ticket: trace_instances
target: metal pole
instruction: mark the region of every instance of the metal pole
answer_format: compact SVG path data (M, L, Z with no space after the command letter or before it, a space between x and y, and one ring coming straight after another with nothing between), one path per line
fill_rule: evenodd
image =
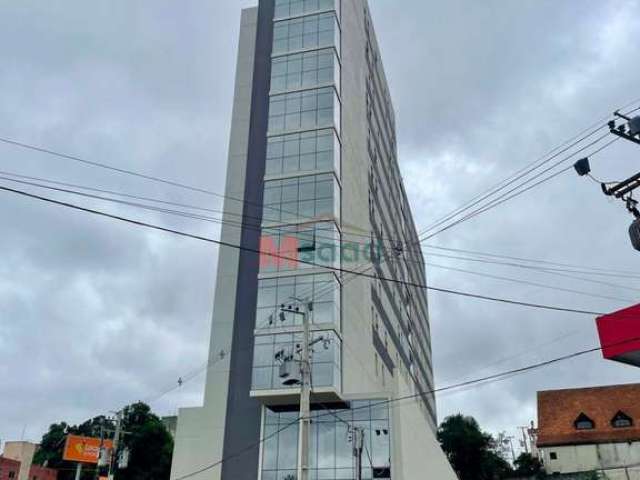
M356 458L356 480L362 480L362 457L364 442L364 430L359 427L354 427L354 455Z
M75 480L80 480L82 471L82 463L77 463L76 471L75 476Z
M303 333L300 369L301 373L300 415L299 426L299 453L298 480L309 480L309 442L310 420L310 397L311 389L310 378L311 374L310 353L309 345L310 341L310 336L309 313L305 304L302 302Z
M529 428L525 426L526 427L519 427L522 431L523 443L525 450L526 453L530 453L529 451L528 440L526 434L526 430Z
M100 447L98 452L98 456L94 478L95 480L99 480L100 476L100 463L104 446L104 419L101 419L100 434Z
M122 411L118 411L116 414L116 423L115 432L111 454L109 458L108 477L109 480L113 480L115 473L115 464L117 457L118 450L119 446L119 442L121 434L122 418Z

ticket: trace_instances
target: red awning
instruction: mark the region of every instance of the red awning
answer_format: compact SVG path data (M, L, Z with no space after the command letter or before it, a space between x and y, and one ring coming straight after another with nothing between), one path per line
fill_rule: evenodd
M596 321L604 358L637 366L640 366L640 304L612 313L598 317Z

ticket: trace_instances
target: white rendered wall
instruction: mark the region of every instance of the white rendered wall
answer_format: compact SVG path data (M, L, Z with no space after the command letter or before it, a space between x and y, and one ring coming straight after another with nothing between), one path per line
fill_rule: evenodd
M545 467L546 473L566 473L585 472L597 470L602 470L610 479L640 480L640 442L623 443L596 444L549 447L541 449ZM620 471L616 470L624 466L634 467L628 469L629 477L628 479L623 467ZM555 453L558 458L554 460L551 459L551 453Z
M215 297L211 334L209 358L210 363L206 380L204 406L199 408L184 408L179 411L171 476L174 480L212 464L222 458L230 371L230 357L228 353L231 348L236 301L236 293L239 259L239 251L233 248L221 246L219 250ZM239 42L233 112L225 194L230 197L244 198L244 191L248 148L254 59L257 24L257 8L242 10L240 38ZM235 221L243 212L243 205L239 202L226 199L224 205L224 224L221 231L221 240L235 245L240 244L241 230L225 221ZM222 470L218 466L189 478L193 480L220 480ZM220 352L225 352L223 359Z

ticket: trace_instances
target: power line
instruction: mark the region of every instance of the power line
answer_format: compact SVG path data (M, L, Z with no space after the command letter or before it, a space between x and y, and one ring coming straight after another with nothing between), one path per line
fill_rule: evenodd
M285 425L278 430L268 435L264 436L257 441L241 449L234 453L222 458L220 460L191 473L178 477L174 480L185 480L199 474L212 469L228 461L241 456L245 453L252 450L268 440L278 435L283 431L289 428L300 421L299 417L293 421Z
M527 165L502 181L489 188L488 190L475 196L460 207L434 222L419 234L420 236L442 224L487 198L505 188L519 179L536 170L553 159L572 148L604 128L606 121L612 116L608 114L584 129L568 140L557 147L551 150L537 160ZM617 110L623 110L640 101L638 97ZM628 114L639 109L639 107L627 113ZM546 158L555 153L552 157ZM555 151L559 149L563 149L557 152Z
M231 243L152 224L69 203L11 188L4 186L0 186L1 190L34 199L85 212L135 225L202 241L271 257L289 261L293 261L337 272L358 275L368 278L382 280L409 286L472 298L542 309L589 315L603 315L603 313L584 310L574 309L519 301L482 295L450 289L442 288L404 281L391 278L380 277L370 274L362 273L347 269L324 265L313 262L287 257L272 253Z
M393 404L432 394L457 390L473 386L484 385L520 375L535 370L550 366L565 361L573 359L611 347L639 341L640 337L601 346L582 350L548 360L509 370L461 382L443 387L422 391L408 395L373 403L369 405L351 408L351 412ZM259 446L267 440L275 436L299 422L299 417L270 435L266 436L235 453L185 476L179 477L175 480L184 480L215 467ZM330 410L325 413L317 414L311 418L316 419L336 414Z
M578 294L594 298L600 298L610 300L614 300L622 302L633 302L634 300L597 294L595 293L571 289L518 279L489 274L475 271L456 268L431 263L428 265L432 268L437 268L484 277L499 280L507 281L515 283L558 291Z
M432 257L443 258L488 264L505 266L530 270L545 272L558 272L578 274L591 275L599 277L607 277L633 279L640 279L638 276L629 274L616 274L605 272L597 272L585 270L577 270L562 268L533 265L529 265L515 262L495 260L479 258L465 257L444 254L428 253Z
M546 260L504 255L479 251L469 250L432 245L424 245L425 248L447 251L451 252L471 254L488 257L519 261L533 263L539 263L551 266L560 267L565 267L592 270L602 272L618 274L625 274L638 275L638 279L640 276L636 272L629 270L621 270L590 266L586 266L564 263L555 262Z
M0 176L0 180L4 180L45 189L72 194L94 199L102 200L134 207L156 212L169 214L192 219L207 221L215 223L231 225L239 229L243 226L241 223L205 216L167 209L150 206L134 202L129 202L67 189L49 186L32 182L18 180ZM500 265L515 266L507 263L503 263L449 256L444 256L444 258L452 258L470 261L481 261L484 263L495 263ZM600 296L607 299L622 300L622 299L594 294L565 289L567 291L595 296ZM579 273L605 275L606 273L602 272L592 273L593 272L576 271L557 269L561 271L566 271L570 273ZM245 224L244 227L262 231L259 227ZM617 274L607 274L609 276L627 276L625 273L621 272ZM422 262L410 259L406 259L406 261L422 265ZM445 247L430 247L445 250L458 251L458 249L448 249ZM457 270L449 267L438 266L430 263L430 265L439 268L448 268L451 270ZM501 278L500 279L517 282L520 280L512 279ZM335 241L334 238L324 237L326 240ZM553 273L546 270L538 270L547 273ZM549 288L543 285L536 285L545 288ZM475 272L473 274L481 275L481 273ZM623 286L616 286L620 288L626 288ZM520 266L524 269L528 266ZM501 256L488 254L497 257ZM613 287L614 284L607 284ZM388 249L384 249L388 254ZM280 251L280 253L288 253L286 252ZM438 254L428 254L436 256ZM145 196L140 198L147 199ZM491 276L486 273L485 276ZM472 273L467 271L464 273Z
M603 124L594 130L590 127L591 132L575 141L564 148L563 146L557 147L541 157L541 158L532 163L490 188L487 193L482 193L470 200L462 206L433 223L422 231L419 236L423 235L427 232L445 223L461 213L469 209L509 186L539 168L543 165L554 159L595 134L607 126ZM554 152L558 147L563 149L547 158L546 157ZM545 158L545 160L539 165L528 168L532 165L535 165Z
M479 215L523 194L540 185L560 175L574 167L571 165L550 175L535 183L528 186L521 190L517 190L524 186L562 163L596 144L610 134L606 133L591 143L551 166L494 199L489 203L475 210L461 218L434 232L421 239L421 241L425 241L466 221ZM620 139L617 137L593 152L588 156L594 156Z

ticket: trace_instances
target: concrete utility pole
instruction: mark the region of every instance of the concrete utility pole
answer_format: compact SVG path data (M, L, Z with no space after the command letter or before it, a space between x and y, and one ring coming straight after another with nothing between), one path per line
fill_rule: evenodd
M102 418L100 428L100 445L98 455L98 459L94 476L94 480L98 480L100 477L101 464L103 459L104 445L104 418Z
M354 445L353 450L354 456L356 460L356 480L362 480L362 456L364 444L364 429L360 427L353 427L353 443Z
M116 421L115 432L113 442L113 447L109 458L108 473L108 480L114 480L115 470L115 463L118 455L119 443L122 432L122 410L116 412Z
M303 320L303 336L300 354L300 367L301 381L299 423L299 461L297 471L299 480L309 480L309 450L310 414L311 376L310 347L310 323L309 314L312 309L312 304L296 298L296 306L289 306L281 305L281 311L301 315Z
M530 453L529 450L529 442L527 436L527 432L529 428L530 427L524 426L520 426L522 427L518 427L522 432L523 441L523 445L526 453Z

